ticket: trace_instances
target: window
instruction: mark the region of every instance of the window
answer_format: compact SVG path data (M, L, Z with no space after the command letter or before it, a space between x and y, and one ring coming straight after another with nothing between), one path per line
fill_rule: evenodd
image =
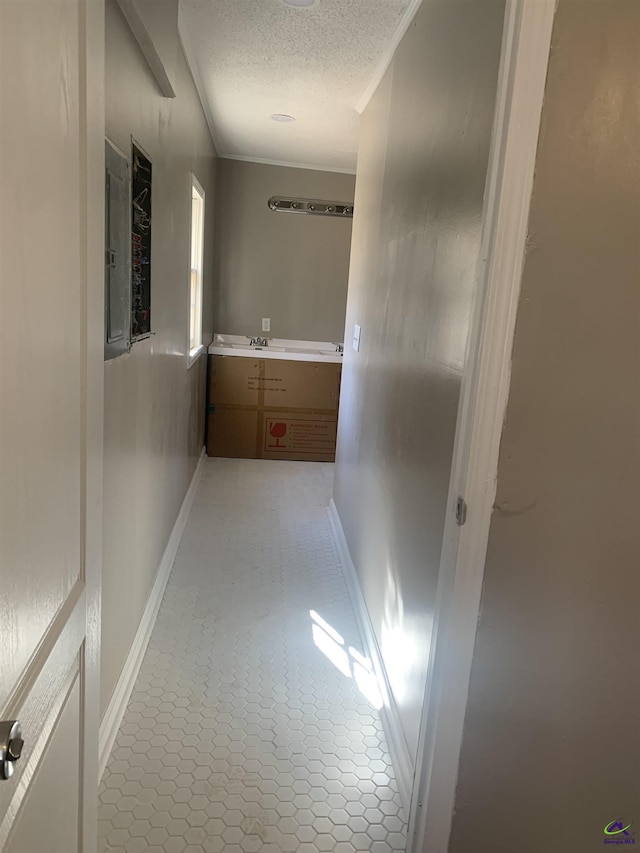
M203 290L204 210L205 198L204 190L192 174L191 193L191 237L190 270L189 335L189 363L193 363L202 349L202 312Z

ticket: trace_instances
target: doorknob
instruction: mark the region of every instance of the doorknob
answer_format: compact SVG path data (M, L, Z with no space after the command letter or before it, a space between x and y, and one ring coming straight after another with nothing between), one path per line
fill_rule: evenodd
M13 774L14 768L14 763L20 758L24 744L20 723L16 720L0 721L0 780L6 780Z

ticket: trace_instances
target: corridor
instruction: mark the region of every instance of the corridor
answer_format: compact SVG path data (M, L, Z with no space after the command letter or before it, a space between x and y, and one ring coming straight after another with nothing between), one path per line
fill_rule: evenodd
M99 812L100 851L116 853L286 853L354 852L401 853L405 850L405 821L378 713L379 697L361 642L329 526L327 507L331 496L333 464L251 460L207 459L192 511L173 568L151 640L101 784Z

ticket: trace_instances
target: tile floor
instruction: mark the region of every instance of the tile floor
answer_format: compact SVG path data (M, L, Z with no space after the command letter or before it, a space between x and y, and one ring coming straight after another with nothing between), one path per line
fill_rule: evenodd
M100 850L121 853L287 853L354 853L400 853L405 850L405 821L376 706L376 698L325 512L331 493L333 465L297 462L207 459L193 509L178 553L152 637L100 788Z

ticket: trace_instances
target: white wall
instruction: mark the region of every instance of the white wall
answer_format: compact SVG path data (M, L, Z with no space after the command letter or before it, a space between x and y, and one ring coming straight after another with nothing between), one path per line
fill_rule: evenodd
M383 658L410 760L415 758L431 636L458 405L481 235L483 202L503 27L504 3L491 0L428 0L422 6L395 54L394 60L362 118L347 313L347 340L355 323L362 325L360 352L346 346L343 366L335 489L335 500Z
M177 48L176 99L163 98L115 1L108 0L106 11L106 133L123 152L129 153L132 134L150 156L153 164L152 255L152 338L135 344L130 354L105 363L104 547L102 606L102 710L108 703L136 631L162 555L203 445L206 369L205 357L186 369L190 199L190 172L194 173L206 191L205 295L204 310L205 342L212 334L212 266L215 154L196 91L179 44Z
M267 200L273 195L353 202L355 178L351 175L220 159L215 263L217 272L216 332L245 335L261 334L261 317L271 318L271 337L339 341L343 340L352 220L348 219L277 213L268 209Z

